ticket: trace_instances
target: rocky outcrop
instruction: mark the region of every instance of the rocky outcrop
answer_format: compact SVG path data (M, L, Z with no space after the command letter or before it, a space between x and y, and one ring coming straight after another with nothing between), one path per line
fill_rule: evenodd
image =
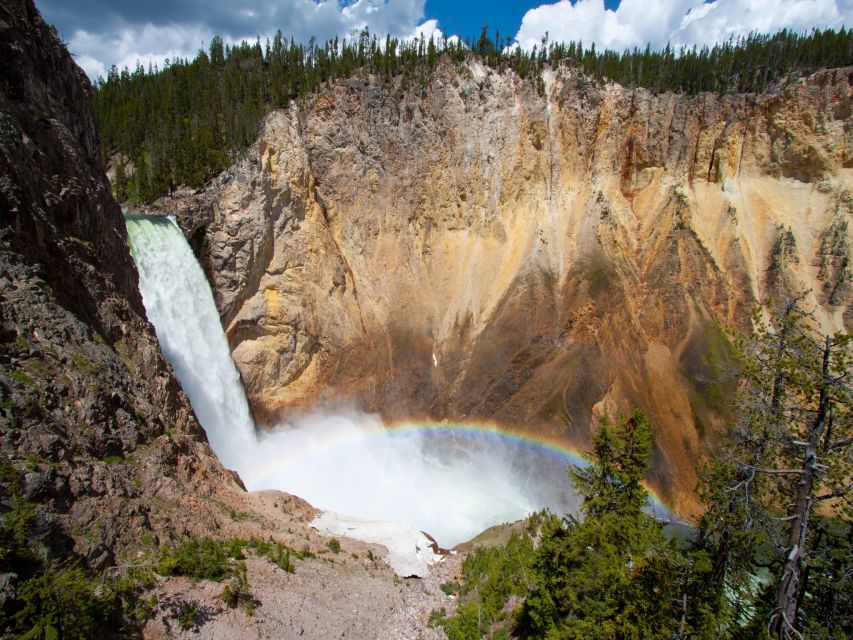
M733 393L726 380L729 352L723 328L749 329L751 309L774 294L805 289L826 329L853 327L849 262L853 136L850 126L852 69L825 71L772 95L679 96L593 83L563 71L545 73L546 96L515 76L468 63L464 67L441 66L428 82L406 89L368 77L339 82L305 104L269 114L251 151L203 192L160 205L189 212L213 205L200 252L256 416L271 424L292 410L321 404L350 403L393 419L497 422L585 446L595 416L639 404L651 414L656 446L654 481L672 503L689 512L694 506L695 466L725 423Z
M11 0L0 7L0 177L0 515L28 503L33 516L31 544L56 557L77 556L97 570L188 532L208 532L216 529L216 500L234 502L243 494L236 478L219 465L172 371L163 358L152 327L147 321L137 286L137 273L127 248L122 214L110 193L93 124L89 82L29 0Z

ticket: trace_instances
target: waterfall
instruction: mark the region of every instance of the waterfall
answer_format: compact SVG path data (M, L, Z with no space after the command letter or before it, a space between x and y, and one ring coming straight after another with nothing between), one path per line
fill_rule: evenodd
M209 285L203 272L178 226L170 218L132 215L126 217L129 246L139 272L140 289L149 321L154 325L163 353L174 369L215 452L226 467L237 469L250 450L256 446L255 430L239 375L233 362Z

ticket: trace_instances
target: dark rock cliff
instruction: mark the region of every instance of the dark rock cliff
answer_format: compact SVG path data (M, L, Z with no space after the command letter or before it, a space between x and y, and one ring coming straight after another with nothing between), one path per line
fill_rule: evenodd
M186 398L160 350L137 289L137 273L127 247L122 213L111 195L97 141L90 102L91 86L51 28L45 24L30 0L6 0L0 7L0 202L0 462L3 470L0 491L0 515L22 499L35 506L34 545L49 555L79 554L93 570L105 567L120 555L184 532L193 525L183 508L218 490L240 491L235 481L217 462Z

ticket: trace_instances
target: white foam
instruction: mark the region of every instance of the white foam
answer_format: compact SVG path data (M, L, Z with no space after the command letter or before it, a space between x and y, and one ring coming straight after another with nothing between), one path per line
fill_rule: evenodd
M225 466L239 469L256 446L255 429L238 373L234 365L207 280L188 244L173 218L134 217L127 218L129 246L139 272L141 292L148 319L154 326L164 355L174 369L206 433L210 443Z

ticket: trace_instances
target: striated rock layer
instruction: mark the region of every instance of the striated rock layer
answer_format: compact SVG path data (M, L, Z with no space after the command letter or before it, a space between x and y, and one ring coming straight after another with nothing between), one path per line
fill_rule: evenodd
M249 153L203 191L160 203L180 218L205 264L238 366L257 417L270 425L290 411L323 403L381 412L387 418L495 422L585 446L595 417L639 404L651 415L656 447L653 481L668 500L686 513L694 509L695 466L729 416L732 394L725 377L730 356L723 328L749 329L752 309L772 295L805 290L827 330L853 327L850 267L853 154L850 69L824 71L770 96L680 96L592 83L563 72L547 73L545 97L510 73L501 74L472 63L461 69L442 66L425 86L404 90L368 77L340 82L307 103L268 115Z

